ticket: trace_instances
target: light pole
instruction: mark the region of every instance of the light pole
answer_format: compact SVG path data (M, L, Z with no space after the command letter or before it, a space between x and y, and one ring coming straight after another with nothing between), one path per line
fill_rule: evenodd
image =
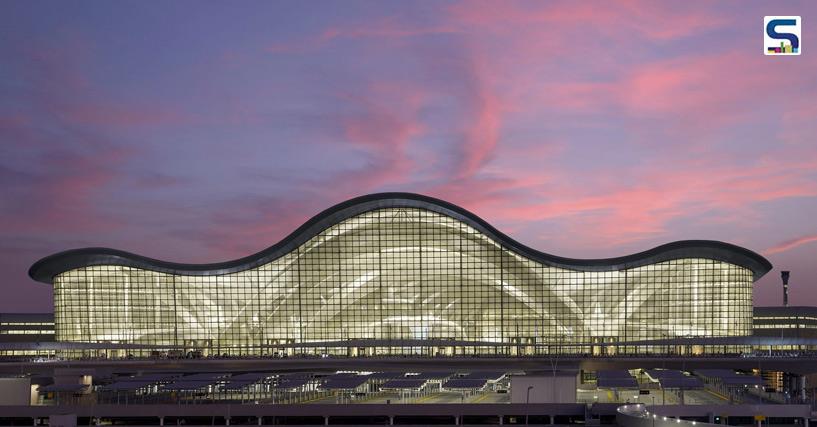
M527 387L526 394L526 405L528 405L529 404L530 392L535 387L531 385ZM528 425L529 417L528 412L529 410L527 406L526 406L525 423L526 427Z

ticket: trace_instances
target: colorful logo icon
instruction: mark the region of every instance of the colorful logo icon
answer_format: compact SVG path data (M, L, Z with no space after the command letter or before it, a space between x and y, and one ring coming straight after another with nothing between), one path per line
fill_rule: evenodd
M764 55L800 55L802 51L801 42L801 28L802 22L800 16L764 16Z

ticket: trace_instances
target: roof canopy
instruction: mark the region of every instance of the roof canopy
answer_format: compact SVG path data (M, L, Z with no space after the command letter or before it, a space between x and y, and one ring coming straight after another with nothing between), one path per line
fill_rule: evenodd
M557 256L542 252L524 245L504 234L476 215L458 206L439 199L412 193L379 193L354 198L331 207L313 217L278 243L253 255L230 261L207 264L187 264L162 261L110 248L88 248L68 250L48 256L36 262L29 270L29 275L35 280L52 285L55 276L64 272L88 266L111 265L130 267L171 274L186 275L220 275L244 271L270 262L294 250L299 246L326 229L349 218L374 210L388 208L419 208L449 216L463 222L493 239L512 251L545 265L581 271L611 271L637 267L680 258L708 258L741 266L753 271L755 281L772 269L772 265L764 257L750 250L724 242L704 240L689 240L672 242L638 253L614 258L596 259L575 259Z

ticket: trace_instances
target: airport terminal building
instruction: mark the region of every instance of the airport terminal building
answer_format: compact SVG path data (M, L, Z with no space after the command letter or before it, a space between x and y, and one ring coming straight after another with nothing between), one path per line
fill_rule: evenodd
M730 346L654 346L649 342L691 338L741 337L752 335L752 285L773 267L765 258L749 250L717 241L678 241L636 254L606 259L571 259L540 252L515 241L465 209L441 200L410 193L380 193L352 199L323 211L269 249L237 260L213 264L182 264L160 261L113 249L93 248L70 250L49 256L32 265L30 277L53 286L55 340L62 343L130 345L129 353L171 350L236 355L328 354L349 356L394 355L464 355L627 354L651 352L694 354L704 351L738 352Z

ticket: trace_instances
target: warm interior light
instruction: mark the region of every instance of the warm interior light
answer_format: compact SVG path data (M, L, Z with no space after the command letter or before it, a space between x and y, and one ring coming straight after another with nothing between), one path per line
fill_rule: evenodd
M346 345L294 350L295 343L326 343L356 340L388 340L396 344L383 346L391 352L495 352L504 346L471 346L440 345L443 351L417 345L427 340L503 343L515 353L532 354L553 351L552 347L580 343L602 343L606 345L575 346L568 351L609 354L621 351L609 342L697 336L734 336L752 333L752 271L729 263L703 258L676 259L619 271L580 271L548 265L523 257L456 218L421 209L384 208L357 215L332 226L282 256L251 269L222 275L176 275L121 266L101 265L76 268L54 278L55 333L57 342L130 343L202 349L209 353L255 354L260 351L294 354L295 350L347 355ZM372 355L385 349L369 347ZM635 351L656 351L648 346Z

